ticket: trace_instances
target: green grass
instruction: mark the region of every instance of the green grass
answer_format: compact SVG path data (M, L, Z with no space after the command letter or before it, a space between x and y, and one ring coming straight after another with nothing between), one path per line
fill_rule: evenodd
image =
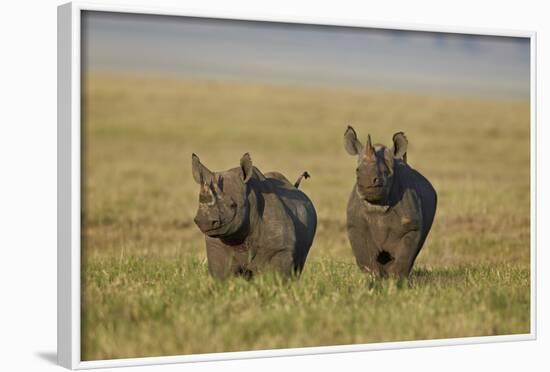
M93 308L84 313L85 332L90 341L84 344L84 355L97 355L107 359L125 356L164 355L344 344L454 337L479 336L528 332L529 278L527 271L508 264L495 269L492 265L416 270L409 281L383 280L361 274L353 265L326 260L312 262L300 280L285 282L275 276L266 275L249 282L240 278L223 282L209 279L205 264L193 259L160 260L141 258L131 258L116 262L111 260L94 262L86 268L87 281L86 296L94 299Z
M529 242L530 238L529 185L529 107L527 102L391 94L367 91L186 80L140 79L128 76L92 75L85 77L83 105L84 137L82 316L82 356L84 360L422 339L528 333L530 314ZM293 179L306 169L313 176L300 186L314 201L319 219L317 234L301 279L284 283L277 276L265 275L248 282L238 278L219 283L207 274L203 237L191 221L197 208L198 191L190 172L192 151L212 170L221 170L236 166L242 154L249 151L255 165L265 172L276 169ZM369 132L375 141L388 144L394 132L404 130L410 140L408 162L432 181L439 195L439 204L434 225L409 281L383 280L367 276L357 269L345 232L345 207L353 182L355 160L343 150L343 133L347 124L353 124L363 140Z

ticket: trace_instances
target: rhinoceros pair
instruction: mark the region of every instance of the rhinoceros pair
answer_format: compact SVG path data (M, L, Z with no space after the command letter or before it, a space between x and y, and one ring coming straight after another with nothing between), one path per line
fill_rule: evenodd
M276 172L263 173L253 165L251 158L247 152L242 156L239 166L225 171L213 172L203 165L196 154L192 154L192 171L194 179L200 186L199 205L194 222L205 235L209 273L217 278L239 275L249 278L257 273L265 271L275 271L286 277L300 274L316 232L317 218L313 203L299 188L301 180L309 176L305 171L293 185L283 174ZM407 164L407 150L408 140L402 132L394 134L392 148L377 144L373 145L369 134L366 145L360 142L354 129L349 126L344 134L345 148L350 155L357 155L356 181L347 204L347 232L356 261L361 270L383 276L408 276L428 234L434 218L437 200L436 193L430 182Z

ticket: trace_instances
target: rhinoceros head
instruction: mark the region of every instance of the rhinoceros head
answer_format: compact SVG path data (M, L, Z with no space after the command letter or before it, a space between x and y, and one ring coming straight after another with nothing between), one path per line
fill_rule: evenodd
M358 156L358 161L356 171L357 192L362 199L374 204L380 204L386 201L390 192L393 183L394 175L394 166L397 159L406 163L406 154L408 141L403 132L396 133L393 137L393 146L389 148L383 145L378 144L372 145L370 134L368 135L366 145L363 145L358 139L355 130L349 125L344 135L345 146L346 150L349 154Z
M228 236L238 231L245 222L248 216L247 183L252 175L253 168L250 156L247 152L241 159L239 167L221 172L213 172L201 163L198 155L192 154L192 172L194 179L200 186L198 211L194 219L195 223L204 234L213 237L219 237Z

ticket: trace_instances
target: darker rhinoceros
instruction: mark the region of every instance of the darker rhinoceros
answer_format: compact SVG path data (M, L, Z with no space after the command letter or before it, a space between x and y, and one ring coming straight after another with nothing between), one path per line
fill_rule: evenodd
M406 157L408 141L404 134L400 132L394 135L392 148L377 144L372 146L370 134L364 147L358 139L353 127L348 127L345 133L345 148L349 154L359 156L356 171L356 181L349 199L347 209L347 227L348 235L358 266L364 271L384 276L388 275L401 277L409 274L416 258L425 241L434 219L437 201L436 192L428 180L408 165Z
M247 152L240 160L240 166L221 172L212 172L203 165L195 154L192 155L192 171L195 181L200 185L199 206L194 221L205 236L209 272L216 278L224 278L231 275L241 275L248 278L260 271L275 271L286 277L301 272L314 237L317 221L316 212L310 199L298 189L301 179L309 176L306 171L293 186L281 173L273 172L264 174L253 165L250 157Z

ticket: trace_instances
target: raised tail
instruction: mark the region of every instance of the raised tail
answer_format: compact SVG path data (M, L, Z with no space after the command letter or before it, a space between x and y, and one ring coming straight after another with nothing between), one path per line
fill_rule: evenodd
M294 187L298 189L301 182L303 178L310 178L310 174L306 171L300 175L294 184Z

